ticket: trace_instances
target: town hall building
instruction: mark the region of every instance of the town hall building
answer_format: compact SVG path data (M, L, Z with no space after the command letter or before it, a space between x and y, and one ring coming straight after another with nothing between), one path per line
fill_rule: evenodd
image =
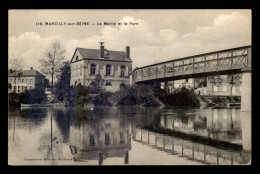
M70 66L71 70L71 78L70 85L74 86L80 83L84 86L89 86L95 79L99 73L105 81L104 86L106 90L113 92L119 90L120 86L126 85L130 84L132 69L132 61L130 58L130 47L126 46L126 51L113 51L105 49L103 42L100 42L100 49L76 48L71 60Z

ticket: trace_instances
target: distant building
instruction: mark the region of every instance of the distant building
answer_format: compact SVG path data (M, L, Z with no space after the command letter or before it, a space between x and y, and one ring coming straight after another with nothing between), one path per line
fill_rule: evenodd
M126 46L126 52L120 51L112 51L106 49L101 41L100 50L94 49L80 48L76 48L71 60L70 66L71 70L71 80L70 85L76 85L80 83L84 86L89 86L95 79L99 73L105 81L104 85L106 90L111 91L115 91L119 89L123 85L129 85L131 77L132 69L132 61L130 58L130 47Z
M22 73L21 77L19 77L16 75L12 73L11 75L9 70L8 75L8 83L11 84L11 89L8 89L8 93L15 91L18 93L22 92L27 89L29 90L34 89L41 89L45 90L49 85L49 80L42 74L36 70L33 70L32 66L30 69L31 70L26 70L22 71Z

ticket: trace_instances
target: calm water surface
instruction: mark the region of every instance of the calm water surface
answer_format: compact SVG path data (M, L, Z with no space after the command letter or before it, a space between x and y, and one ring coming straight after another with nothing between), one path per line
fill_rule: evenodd
M123 165L127 164L134 165L158 165L193 164L198 165L203 163L184 159L149 146L136 140L137 132L147 126L181 132L187 134L194 134L203 137L237 144L242 146L242 132L240 116L240 110L236 109L179 109L169 108L157 109L153 108L147 109L125 108L100 107L90 111L75 109L37 108L20 109L10 108L8 119L8 150L9 164L22 165L116 165Z

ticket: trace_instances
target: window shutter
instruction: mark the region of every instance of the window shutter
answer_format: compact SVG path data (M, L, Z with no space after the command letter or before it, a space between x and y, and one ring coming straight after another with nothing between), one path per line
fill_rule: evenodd
M106 67L107 66L103 65L103 75L106 75Z
M124 67L126 68L125 71L125 76L128 76L128 66Z
M111 75L114 75L114 65L112 65L111 68Z
M118 76L122 75L121 74L121 69L119 65L118 67Z
M99 74L99 65L97 63L96 68L95 74Z
M88 74L91 74L91 67L89 63L87 67L88 67Z

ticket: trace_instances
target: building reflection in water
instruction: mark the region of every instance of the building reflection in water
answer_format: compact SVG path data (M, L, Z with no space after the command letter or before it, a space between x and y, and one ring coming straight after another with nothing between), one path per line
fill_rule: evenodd
M131 143L130 124L126 118L118 116L114 117L110 117L108 113L106 118L106 115L101 117L93 112L89 112L87 119L82 121L80 126L77 128L71 126L70 135L70 148L71 152L74 156L74 161L98 160L98 164L101 166L106 158L121 157L126 165L129 161L129 153L128 153L131 148Z
M172 112L172 114L168 114L162 113L160 117L160 127L184 133L196 134L202 136L217 140L219 140L242 144L242 136L240 118L240 111L234 109L230 110L226 109L220 110L222 109L209 109L202 112L199 110L190 114L187 110L186 114L185 112L180 113L176 112Z

